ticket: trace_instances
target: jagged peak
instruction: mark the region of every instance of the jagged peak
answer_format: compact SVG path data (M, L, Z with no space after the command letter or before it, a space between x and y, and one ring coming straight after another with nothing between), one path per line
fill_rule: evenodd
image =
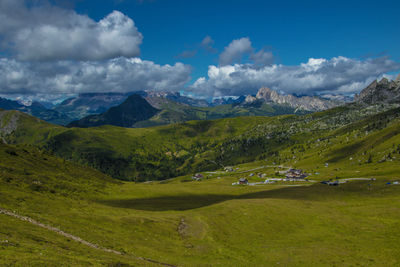
M379 82L380 85L385 85L390 83L389 79L388 79L385 77L383 77Z
M367 104L382 103L386 103L399 102L400 98L398 80L400 74L396 80L390 80L384 77L379 81L376 80L374 81L360 92L355 98L356 102L361 102Z
M257 99L257 98L251 95L247 95L245 99L246 104L247 103L250 103L256 101Z

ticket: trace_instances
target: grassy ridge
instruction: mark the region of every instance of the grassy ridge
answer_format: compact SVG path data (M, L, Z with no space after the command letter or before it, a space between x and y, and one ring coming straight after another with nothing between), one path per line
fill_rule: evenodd
M0 206L54 226L101 246L123 252L122 256L111 255L85 247L49 232L0 214L0 265L57 265L61 262L67 265L147 265L134 257L144 257L181 266L263 266L267 265L300 266L399 266L400 185L386 185L388 181L399 180L400 138L400 125L398 109L376 114L376 110L355 110L339 108L330 111L303 116L260 117L240 118L195 122L143 129L129 129L107 126L89 129L68 129L33 120L19 113L17 128L12 134L3 136L8 142L27 143L32 145L0 145ZM231 186L242 176L255 183L264 180L248 174L264 173L269 177L279 176L279 164L303 169L311 174L310 178L316 180L355 177L375 177L377 181L355 181L335 187L318 184L285 182L259 186ZM200 182L193 181L189 175L159 182L141 183L119 182L82 164L94 164L101 160L100 171L103 166L127 166L113 171L126 171L126 175L153 170L146 177L154 178L157 171L168 172L160 167L166 165L188 174L196 168L206 170L220 169L213 172L203 172L205 179ZM224 172L217 163L236 163L247 162L236 166L239 170L232 173ZM8 112L1 125L3 131L15 121ZM47 149L64 157L59 158L47 153ZM96 159L102 153L110 153ZM118 157L123 162L116 164Z
M197 121L147 128L133 129L105 126L86 129L60 127L37 121L25 115L20 115L17 129L4 137L10 143L22 143L36 145L60 157L93 167L116 178L139 181L170 178L204 170L218 169L222 166L267 159L269 161L285 162L290 160L285 150L296 150L296 146L309 149L310 143L316 140L330 139L329 136L345 135L354 130L359 131L368 131L370 134L383 128L392 121L397 121L399 112L395 109L376 115L381 111L385 111L385 107L362 107L349 105L322 112L302 116L286 115L275 117L241 117L215 120Z
M386 185L387 177L372 181L351 182L336 188L318 184L301 187L293 187L283 184L247 187L230 185L240 177L248 174L230 173L218 173L201 182L184 182L189 177L182 177L164 182L142 183L116 183L95 171L67 163L69 170L65 175L58 166L59 159L21 147L1 146L0 155L2 162L0 176L0 206L12 210L81 237L91 242L126 253L120 256L97 251L23 222L0 215L0 250L2 255L0 265L60 265L111 265L126 264L152 266L133 257L141 256L181 266L207 266L211 265L234 266L284 265L289 266L316 266L349 265L377 266L384 262L386 266L395 266L400 263L398 257L400 236L397 230L400 219L400 187ZM60 173L75 180L73 184L55 193L48 190L38 190L31 184L38 179L49 188L63 182L60 178L51 181L50 177ZM252 170L259 163L238 166L240 171ZM261 170L272 175L278 167ZM19 156L9 156L12 150ZM14 178L7 182L9 176ZM15 166L12 170L6 167Z
M276 116L286 114L294 114L301 115L310 113L309 111L297 110L289 106L273 104L260 103L256 105L246 105L228 104L211 107L195 107L189 106L164 99L157 101L157 106L163 110L151 118L147 120L136 123L133 127L145 127L177 123L193 120L210 120L224 118L230 118L248 116Z

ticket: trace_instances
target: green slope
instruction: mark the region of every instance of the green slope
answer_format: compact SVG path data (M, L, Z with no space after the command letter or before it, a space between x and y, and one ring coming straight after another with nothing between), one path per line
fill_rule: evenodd
M385 177L374 181L352 182L336 187L317 184L291 188L292 183L249 187L230 185L244 174L227 173L215 175L201 182L183 182L187 176L166 182L140 183L116 183L96 171L66 162L31 148L0 145L0 206L58 228L101 246L123 252L123 255L115 255L90 248L29 223L0 214L0 265L24 266L28 265L57 266L62 265L101 266L159 266L137 258L142 257L179 266L207 266L211 264L225 266L259 266L270 265L299 266L351 266L355 265L370 266L397 266L399 262L398 254L400 250L398 226L400 219L400 186L387 186ZM240 171L245 171L260 165L239 165ZM275 172L276 167L264 172Z
M123 252L121 256L94 250L45 230L0 214L0 265L65 265L152 266L149 262L138 260L143 257L180 266L262 266L278 265L289 266L399 266L400 185L386 185L390 181L399 180L400 142L400 113L398 108L366 107L349 106L304 116L250 117L191 122L143 129L131 129L107 126L88 129L68 128L51 125L19 112L0 111L2 139L21 145L0 145L0 207L15 211L104 247ZM278 175L279 164L303 169L312 174L310 178L318 181L337 178L362 177L378 178L374 181L354 181L335 187L320 184L283 182L271 185L251 186L232 186L240 177L246 177L252 182L262 181L257 175L249 177L250 173L265 173L269 177ZM91 165L105 172L115 172L115 177L125 178L136 173L140 179L164 177L167 167L188 175L167 181L144 183L120 182L83 165ZM204 172L205 180L198 182L192 181L190 173L195 170L214 171ZM219 164L233 164L247 162L236 166L240 170L230 173L224 172ZM44 151L50 151L65 158L58 158Z
M120 179L141 181L145 180L164 179L199 171L217 169L223 166L263 159L282 162L290 161L290 156L284 151L297 146L307 148L318 139L325 139L329 136L337 135L342 131L347 134L354 128L363 131L361 124L363 120L371 123L369 135L380 129L378 126L384 121L395 123L398 119L399 114L398 109L375 115L389 108L380 106L364 107L350 105L322 112L301 116L287 115L275 117L241 117L225 119L201 121L193 121L165 126L137 129L133 129L105 126L86 129L78 128L65 128L40 122L29 117L20 115L16 129L3 137L10 143L24 143L36 145L60 157L93 167ZM2 123L7 126L7 120L3 118ZM327 155L325 160L332 160Z
M245 106L232 104L220 105L212 107L193 107L171 101L166 99L160 100L153 100L161 111L149 119L135 123L134 127L145 127L170 124L173 123L178 123L193 120L210 120L224 118L230 118L246 116L274 116L286 114L294 114L301 115L310 113L309 111L297 110L288 106L283 105L269 104L249 105Z

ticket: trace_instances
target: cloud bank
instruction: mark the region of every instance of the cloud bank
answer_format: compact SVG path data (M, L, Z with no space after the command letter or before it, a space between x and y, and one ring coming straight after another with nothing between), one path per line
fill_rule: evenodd
M140 47L143 37L136 27L133 20L118 11L114 11L101 20L97 22L85 15L81 15L72 10L60 8L43 1L5 0L0 0L0 33L1 37L0 42L2 48L16 56L20 60L30 61L63 60L101 60L114 58L122 56L127 57L136 57L140 55Z
M400 70L400 64L387 57L372 58L362 60L343 57L336 57L329 59L318 59L310 58L307 62L294 66L274 64L274 55L266 49L256 51L248 37L237 39L228 44L219 56L219 66L209 65L207 77L198 78L191 86L186 85L191 79L191 66L180 63L161 65L138 58L143 37L132 19L117 10L112 12L98 22L85 15L79 14L72 10L54 6L47 0L0 0L0 51L4 57L0 59L0 95L40 95L52 100L52 96L88 92L124 92L140 90L186 91L198 96L207 97L236 96L256 93L259 88L265 86L288 93L307 94L334 93L350 94L358 92L373 80L389 72ZM186 58L192 57L199 51L216 52L214 41L210 36L206 36L193 50L182 53L179 57Z
M139 59L140 58L125 58L121 57L105 61L90 61L86 62L80 61L34 62L23 62L12 59L8 59L4 58L0 59L0 94L24 94L28 95L41 94L55 95L62 94L73 94L87 92L126 92L140 90L170 90L177 91L181 90L190 79L191 67L181 63L177 63L173 65L158 65L153 62Z
M386 57L362 60L354 59L343 57L335 57L331 59L317 59L311 58L305 63L296 66L276 65L258 66L254 64L239 64L218 66L210 65L208 71L208 77L201 77L191 86L188 89L197 95L203 96L216 97L228 95L237 95L255 94L259 88L265 86L270 88L288 93L307 94L309 95L323 93L336 93L349 94L357 92L364 88L368 83L388 72L395 71L400 69L400 64ZM230 50L234 51L243 51L243 48ZM240 45L240 47L249 47L246 45L244 46Z

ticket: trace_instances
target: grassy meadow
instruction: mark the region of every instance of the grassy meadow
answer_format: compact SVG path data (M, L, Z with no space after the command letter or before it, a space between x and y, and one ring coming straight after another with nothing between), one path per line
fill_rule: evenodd
M249 177L249 173L264 173L271 177L279 170L278 166L261 168L265 162L237 165L238 171L228 173L221 170L214 172L204 172L205 180L195 182L188 176L162 181L144 183L118 182L93 170L68 162L62 165L59 159L33 149L2 146L0 199L2 207L61 229L96 244L122 252L122 256L95 250L51 232L0 214L0 241L1 265L17 265L58 266L61 261L64 265L153 266L153 263L141 260L136 257L143 257L179 266L268 266L272 265L295 266L395 266L399 264L398 252L400 251L398 225L400 221L400 185L386 185L387 181L395 180L395 175L383 176L374 181L354 181L335 187L309 182L297 187L295 182L279 182L275 184L255 186L231 186L239 177L247 177L252 181L264 181L256 176ZM65 169L74 170L69 174Z
M400 185L386 183L400 180L400 125L398 108L381 112L362 110L357 113L345 108L338 109L303 116L249 117L185 123L140 129L129 129L107 126L88 129L67 128L51 125L20 113L7 112L1 114L2 138L9 143L0 145L0 207L55 227L93 243L123 253L118 255L94 249L26 222L0 214L0 266L161 266L153 261L179 266L400 266L400 233L398 229L400 221ZM268 177L284 177L278 172L288 167L299 168L310 174L308 182L281 182L251 186L231 184L245 177L251 182L262 182ZM118 170L132 176L135 172L145 172L147 182L131 182L118 180ZM359 177L376 179L355 181L333 186L318 183L323 180ZM157 181L159 176L168 172L164 167L172 169L169 174L183 173L178 177ZM131 155L145 158L136 165L132 165L136 158L132 156L127 164L123 160ZM197 171L205 176L201 181L194 181L191 177ZM235 172L225 172L222 167L230 164Z

